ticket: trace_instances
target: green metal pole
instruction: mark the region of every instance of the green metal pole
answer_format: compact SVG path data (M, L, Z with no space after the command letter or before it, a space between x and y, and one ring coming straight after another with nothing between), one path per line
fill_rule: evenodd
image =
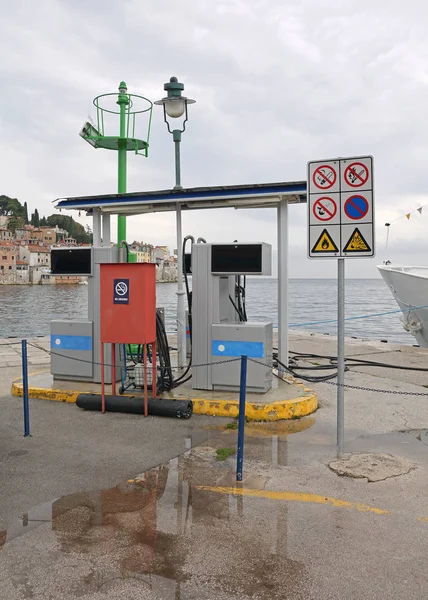
M175 148L175 189L182 189L181 182L181 169L180 152L181 134L181 130L173 130L173 137Z
M126 193L127 184L127 142L126 119L126 110L129 103L129 98L126 92L127 90L126 82L121 82L119 88L119 94L117 104L119 104L120 110L120 137L118 141L118 194ZM118 246L122 245L122 241L126 241L126 217L118 214Z

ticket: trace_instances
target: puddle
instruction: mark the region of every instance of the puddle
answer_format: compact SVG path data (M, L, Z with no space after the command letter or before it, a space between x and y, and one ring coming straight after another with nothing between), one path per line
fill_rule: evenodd
M222 462L215 469L192 451L110 489L71 494L34 508L5 532L0 532L0 557L3 574L9 574L11 588L3 590L7 597L12 597L12 590L22 590L22 595L13 598L30 598L37 588L37 597L103 597L149 598L157 600L231 598L281 599L291 597L296 599L308 597L308 573L304 563L287 556L288 507L284 504L273 504L261 499L219 494L197 488L201 485L226 486L234 485L235 472ZM248 474L243 482L243 486L264 489L267 479L261 475Z
M8 452L8 457L18 457L26 455L29 453L27 450L21 450L17 449L19 450L15 450Z
M264 422L250 422L245 424L245 435L252 437L261 437L284 436L302 432L312 427L316 423L316 418L312 416L309 416L298 419ZM203 428L207 430L211 430L220 431L224 433L229 433L238 430L236 425L236 429L228 428L224 425L210 425ZM231 423L234 424L238 422L234 421Z
M414 435L418 441L422 442L424 445L428 446L428 430L426 429L416 429L412 430L404 430L400 433L411 434L409 435Z
M424 444L428 446L428 430L421 430L417 436L417 439L423 443Z

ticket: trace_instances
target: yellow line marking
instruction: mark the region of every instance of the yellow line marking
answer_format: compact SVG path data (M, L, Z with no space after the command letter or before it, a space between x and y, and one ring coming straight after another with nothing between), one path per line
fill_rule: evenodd
M337 499L332 497L328 497L304 492L284 492L244 488L230 487L200 486L195 486L199 490L208 491L216 493L243 496L263 498L273 500L295 501L297 502L323 504L338 507L354 509L361 512L371 512L379 515L384 514L390 514L389 511L381 509L360 503L351 502Z
M418 521L421 522L428 522L428 517L418 517Z
M47 373L51 372L47 369L42 370L44 371L39 371L28 373L28 377L34 376ZM22 382L22 376L19 377L14 379L13 382L13 383L17 383Z

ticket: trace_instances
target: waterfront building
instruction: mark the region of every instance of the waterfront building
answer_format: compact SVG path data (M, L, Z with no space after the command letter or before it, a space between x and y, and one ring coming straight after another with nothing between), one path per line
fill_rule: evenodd
M0 271L11 271L15 266L16 262L17 250L15 244L11 242L2 240L0 243Z
M42 276L48 274L50 270L50 248L46 246L41 242L38 244L30 244L22 245L22 241L20 246L18 246L19 252L19 259L29 264L29 283L36 284L40 283Z
M13 240L13 232L5 227L0 227L0 240L12 242Z
M42 233L42 240L45 244L50 245L52 245L56 243L57 237L57 233L55 229L56 228L48 227L41 227L39 228Z

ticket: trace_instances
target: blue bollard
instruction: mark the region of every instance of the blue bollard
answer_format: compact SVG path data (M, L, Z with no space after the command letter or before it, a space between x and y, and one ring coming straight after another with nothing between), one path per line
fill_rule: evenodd
M241 359L240 386L238 428L238 438L237 455L236 478L237 481L242 481L243 471L244 434L245 422L246 385L247 373L247 356L242 354Z
M22 349L22 365L23 387L23 397L24 419L24 437L30 436L29 408L28 385L28 370L27 347L27 341L23 339L21 343Z

